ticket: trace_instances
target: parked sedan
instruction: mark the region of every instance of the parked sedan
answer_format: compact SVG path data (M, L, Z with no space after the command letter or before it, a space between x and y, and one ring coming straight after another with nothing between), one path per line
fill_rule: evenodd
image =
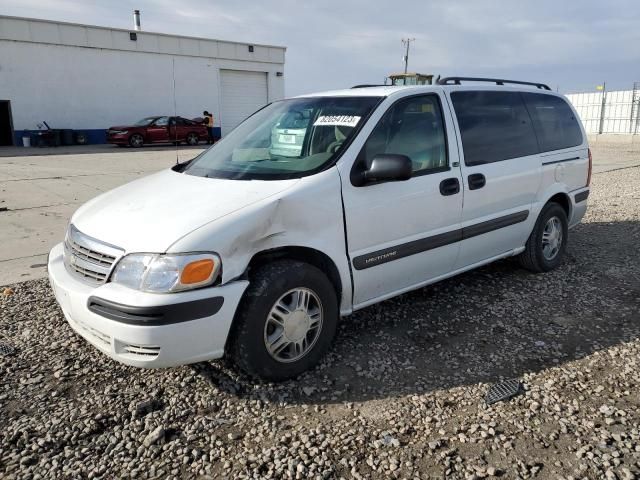
M118 126L110 127L107 131L107 142L113 144L123 146L128 145L132 147L139 147L149 143L176 143L185 142L190 145L197 145L200 140L205 141L209 138L206 126L192 120L181 117L154 116L152 117L147 117L129 126Z

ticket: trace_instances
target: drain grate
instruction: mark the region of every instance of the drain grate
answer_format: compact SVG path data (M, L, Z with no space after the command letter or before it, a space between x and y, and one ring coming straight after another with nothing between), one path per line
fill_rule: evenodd
M11 355L15 352L15 348L12 346L6 343L2 342L0 342L0 355L7 356Z
M519 394L524 389L519 379L510 379L505 381L497 383L491 386L485 397L485 401L488 406L498 402L508 400Z

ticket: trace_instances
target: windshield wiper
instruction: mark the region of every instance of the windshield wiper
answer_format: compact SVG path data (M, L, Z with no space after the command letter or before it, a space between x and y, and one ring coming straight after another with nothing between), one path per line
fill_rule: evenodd
M263 162L268 161L275 161L273 162L282 161L286 161L286 159L284 158L279 158L281 159L275 158L263 158L265 159L253 160L247 163L250 163L248 164L255 163Z

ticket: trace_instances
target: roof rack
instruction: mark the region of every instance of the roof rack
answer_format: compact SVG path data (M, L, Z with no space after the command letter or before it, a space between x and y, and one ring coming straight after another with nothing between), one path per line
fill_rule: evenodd
M353 86L352 85L351 89L364 88L379 87L388 86L390 85L380 84L361 84Z
M538 88L538 89L551 90L549 86L542 83L511 80L501 79L487 78L465 77L446 77L438 80L438 85L461 85L461 81L485 82L494 83L497 85L511 84L526 85L534 86Z

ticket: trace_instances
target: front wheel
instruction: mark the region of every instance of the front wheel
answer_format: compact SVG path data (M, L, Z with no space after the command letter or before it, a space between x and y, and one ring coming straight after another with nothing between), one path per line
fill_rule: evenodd
M527 269L537 273L550 271L560 265L565 253L568 237L568 222L565 210L558 203L548 203L542 210L537 220L533 230L526 244L525 249L519 256L520 264Z
M252 275L251 281L236 314L229 352L234 362L248 375L268 381L280 381L294 377L316 365L329 348L335 334L339 312L337 296L334 287L322 271L309 264L288 260L280 260L258 268Z
M129 140L129 144L131 147L138 148L143 146L144 142L144 138L139 134L134 134L130 136Z
M194 132L190 133L186 136L186 143L193 146L198 144L199 142L199 137L197 133L192 133Z

